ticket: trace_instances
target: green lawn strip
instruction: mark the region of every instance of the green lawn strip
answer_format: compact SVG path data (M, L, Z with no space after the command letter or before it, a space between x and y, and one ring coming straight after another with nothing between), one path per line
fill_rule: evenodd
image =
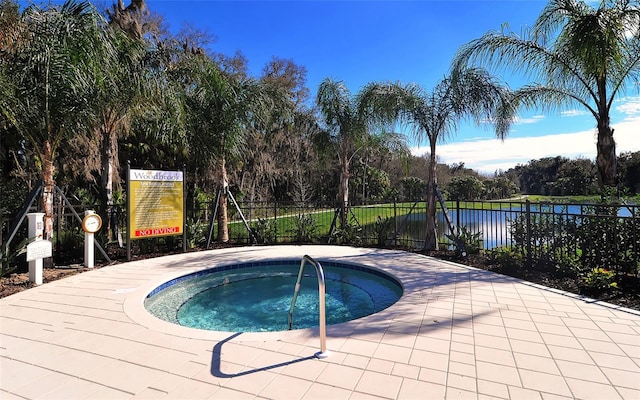
M535 203L592 203L599 202L600 198L599 196L552 196L534 195L530 195L526 197L530 202Z
M600 195L580 196L554 196L532 195L527 195L522 201L528 200L532 203L560 203L583 204L589 204L600 203L602 199ZM637 201L638 197L627 196L622 199L627 202L633 203Z

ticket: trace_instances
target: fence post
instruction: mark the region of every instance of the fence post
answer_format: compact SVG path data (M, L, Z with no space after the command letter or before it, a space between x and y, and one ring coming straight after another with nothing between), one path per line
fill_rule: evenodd
M56 226L55 255L56 261L60 262L61 254L61 225L63 221L63 211L64 213L63 203L60 195L58 193L57 197L54 193L53 199L55 203L56 196L58 200L57 205L57 222Z
M397 216L397 200L395 196L394 197L394 204L393 202L394 208L394 214L393 212L394 218L394 248L397 248L398 235Z
M633 233L633 243L632 247L633 247L634 260L637 266L635 269L635 277L637 278L640 273L640 262L638 244L637 236L638 234L637 229L638 225L636 221L637 216L636 213L638 209L635 205L631 210L631 225Z
M274 201L274 224L275 240L277 244L278 242L278 238L277 219L277 201Z
M532 249L531 242L531 223L530 216L531 218L530 211L530 200L526 199L526 204L525 216L526 222L526 231L525 235L526 239L526 266L529 267L531 266Z
M248 211L248 220L250 224L253 220L253 204L254 200L252 199L247 201L249 210Z
M459 236L460 232L461 223L460 220L460 202L458 198L456 201L456 223L457 233Z

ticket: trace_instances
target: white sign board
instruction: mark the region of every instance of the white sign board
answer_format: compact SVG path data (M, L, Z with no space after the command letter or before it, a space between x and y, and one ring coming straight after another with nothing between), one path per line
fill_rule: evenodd
M27 245L26 261L34 261L38 259L48 258L52 256L52 243L47 240L37 240Z

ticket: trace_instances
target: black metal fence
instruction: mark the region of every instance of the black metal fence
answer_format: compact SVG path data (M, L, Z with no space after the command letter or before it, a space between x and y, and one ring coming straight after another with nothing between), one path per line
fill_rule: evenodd
M537 263L545 263L560 268L571 268L580 263L582 267L611 269L619 273L637 275L640 269L640 206L633 204L593 204L571 203L534 203L526 202L498 202L452 203L452 214L457 225L461 227L463 235L468 232L467 238L472 238L475 232L482 239L481 246L486 249L509 247L525 257L528 264Z
M533 203L525 201L447 202L446 206L452 221L466 246L488 250L508 247L522 255L529 263L548 262L554 263L581 262L630 274L637 275L640 268L640 207L636 205L613 204ZM238 208L229 202L229 242L237 244L327 243L414 249L423 249L426 232L426 211L424 202L392 203L353 206L348 210L348 225L339 224L340 210L331 204L270 202L245 202L238 202ZM83 233L75 213L81 215L87 209L100 209L89 205L74 206L75 215L65 203L57 203L54 230L54 259L82 254ZM216 243L218 228L213 218L212 203L193 204L187 212L187 233L188 247L202 247L209 241ZM103 230L97 237L100 243L118 247L126 233L126 218L124 207L115 207L113 218L113 235L109 238ZM436 212L440 246L454 249L450 231L442 209ZM153 246L153 241L181 248L181 237L134 240L134 251L144 252ZM3 229L6 238L6 222Z

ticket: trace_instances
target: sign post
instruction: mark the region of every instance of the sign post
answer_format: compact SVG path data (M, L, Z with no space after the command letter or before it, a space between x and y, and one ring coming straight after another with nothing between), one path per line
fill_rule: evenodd
M101 228L102 222L101 217L92 210L86 210L85 215L82 221L82 228L85 233L84 235L85 243L84 252L85 266L88 268L94 268L94 234Z
M43 258L47 258L52 256L52 242L43 239L44 222L43 221L44 213L27 213L28 221L28 235L30 242L27 246L26 260L28 261L29 271L29 281L39 285L43 283Z

